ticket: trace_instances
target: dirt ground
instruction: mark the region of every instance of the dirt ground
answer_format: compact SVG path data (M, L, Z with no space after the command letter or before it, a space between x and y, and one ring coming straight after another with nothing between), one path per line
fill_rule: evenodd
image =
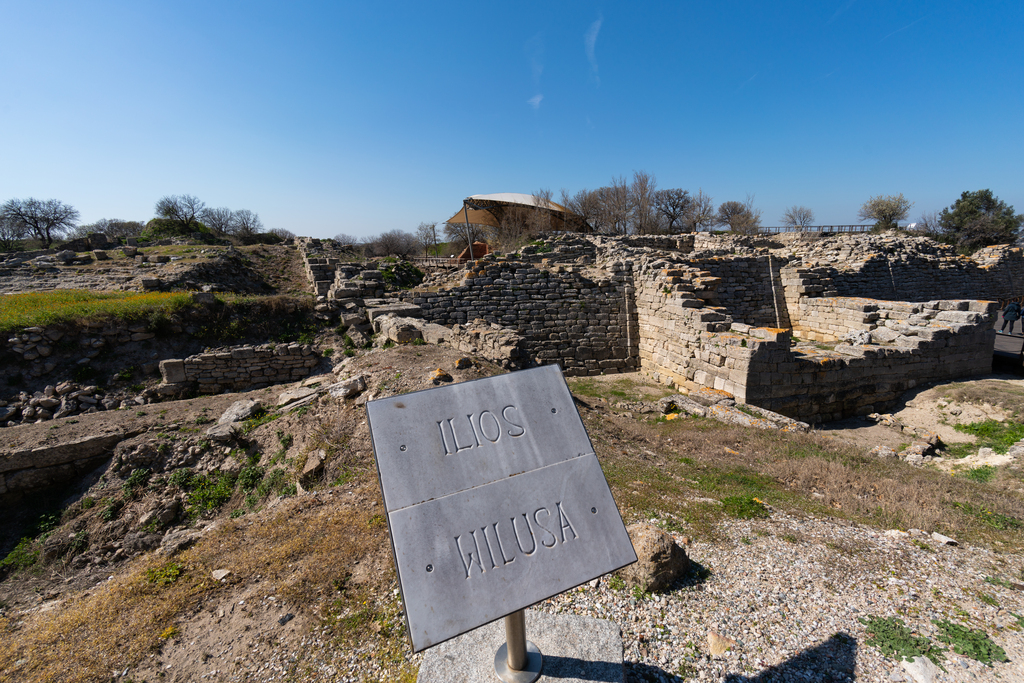
M190 527L199 532L197 546L178 556L193 583L170 618L145 617L145 629L163 631L159 643L127 665L121 656L100 657L107 672L136 681L269 680L297 669L306 651L316 650L318 659L368 668L365 679L397 680L417 664L401 637L394 637L388 625L401 620L389 547L380 521L382 506L374 475L364 407L366 400L479 378L502 372L495 366L444 347L410 346L373 350L351 358L334 354L335 371L296 384L311 385L362 374L368 387L358 398L341 401L323 398L302 412L286 413L249 434L250 447L271 456L283 432L295 435L286 455L299 461L316 448L325 448L329 455L320 483L296 496L270 498L259 509L249 510L237 496L214 517L200 519ZM18 574L0 583L0 622L6 617L33 634L49 619L67 624L80 609L100 615L100 605L121 600L133 606L147 569L163 566L167 559L149 552L121 563L100 563L75 571L59 566ZM3 449L16 449L100 433L170 431L204 414L216 419L232 402L253 397L272 407L289 384L254 391L167 402L0 430ZM995 375L962 382L922 387L909 391L893 415L905 425L936 432L947 444L972 440L951 425L988 419L1005 420L1024 411L1024 379ZM582 411L631 425L622 434L641 429L627 411L614 407L618 391L624 398L654 401L675 391L633 373L581 379L612 399L578 395ZM855 418L818 427L819 434L866 451L881 444L896 448L910 441L906 434L866 418ZM374 604L373 616L359 626L361 644L346 638L341 626L369 609ZM616 446L642 460L655 454L626 438ZM299 537L308 539L274 560L266 558ZM3 661L4 644L0 637L0 674L16 671ZM365 544L356 550L347 548L354 538ZM323 585L334 585L337 592L325 591ZM216 569L230 572L219 580ZM438 370L451 378L438 380Z

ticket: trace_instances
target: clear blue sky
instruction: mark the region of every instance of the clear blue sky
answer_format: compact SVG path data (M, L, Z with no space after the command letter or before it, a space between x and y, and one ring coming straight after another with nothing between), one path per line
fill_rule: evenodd
M148 221L163 194L194 194L210 205L257 211L267 227L327 238L341 232L362 236L448 218L469 194L595 188L640 169L655 175L659 187L703 188L718 203L754 195L765 224L774 225L788 205L806 205L823 224L856 223L857 208L871 195L902 193L915 204L910 218L950 205L963 191L987 188L1024 213L1024 3L1019 0L818 0L802 2L219 2L6 1L0 4L0 137L0 202L13 197L57 198L78 208L85 223L105 217Z

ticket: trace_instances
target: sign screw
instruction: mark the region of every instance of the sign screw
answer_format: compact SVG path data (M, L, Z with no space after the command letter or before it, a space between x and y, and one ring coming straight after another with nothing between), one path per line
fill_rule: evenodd
M428 564L426 567L426 571L429 573L433 571L433 567L432 564Z
M552 412L553 414L557 412L557 410L556 408L552 408L551 410L551 414Z
M405 445L401 445L399 450L403 452L407 450L407 448Z
M596 507L592 507L591 510L592 514L596 514L597 512L597 511Z

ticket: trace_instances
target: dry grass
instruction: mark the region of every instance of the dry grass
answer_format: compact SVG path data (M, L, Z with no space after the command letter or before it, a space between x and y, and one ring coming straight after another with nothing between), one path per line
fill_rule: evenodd
M945 398L961 403L988 404L992 406L998 406L1013 414L1024 415L1024 388L1001 380L983 380L969 383L956 383L948 385L944 394Z
M32 615L19 622L0 618L0 680L81 682L109 680L111 671L132 667L162 644L161 634L183 620L202 602L218 597L227 588L209 578L211 570L229 566L237 579L246 582L258 576L265 595L278 595L297 605L315 605L331 600L341 609L345 603L344 583L354 563L385 548L386 528L378 523L369 504L345 508L333 503L319 504L319 498L304 497L258 517L225 522L218 530L172 560L185 568L180 578L164 586L147 581L147 571L165 567L169 559L152 553L134 562L120 577L73 598L53 612ZM372 483L356 491L365 502L377 495ZM385 570L376 580L387 585L393 578ZM385 586L370 585L358 590L383 592ZM387 634L397 643L405 634L396 632ZM394 649L394 642L382 642L381 648Z
M248 265L259 274L261 278L273 287L274 291L285 294L299 294L309 291L309 285L302 262L300 252L296 249L280 245L255 245L239 247L239 251L248 256Z
M1021 547L1024 518L1020 471L1003 470L990 482L977 482L895 460L880 459L816 433L791 434L734 427L699 418L685 417L665 422L648 415L632 419L612 416L596 401L588 400L597 410L583 410L585 422L620 507L627 518L659 518L669 526L676 525L708 538L717 538L716 523L726 515L721 506L705 500L737 496L756 497L776 507L809 514L840 517L883 528L917 528L944 533L965 542L1004 543L1007 549Z

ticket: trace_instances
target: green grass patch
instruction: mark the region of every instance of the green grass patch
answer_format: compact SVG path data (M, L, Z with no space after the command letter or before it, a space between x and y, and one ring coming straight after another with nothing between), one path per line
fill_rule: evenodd
M992 480L995 475L997 470L994 466L985 465L969 469L961 473L962 476L972 481L980 483L986 483Z
M289 485L286 479L286 471L280 468L276 468L268 472L256 488L257 495L262 498L272 493L279 493Z
M243 468L240 472L238 478L238 483L241 488L246 491L250 491L258 486L263 479L265 474L265 470L257 465L251 465Z
M7 333L31 326L44 326L86 319L109 317L128 320L155 319L191 305L191 295L187 293L153 293L109 292L105 293L77 290L55 290L47 292L33 292L16 294L0 297L0 332Z
M722 499L723 508L725 512L731 516L744 519L759 518L764 518L771 515L765 505L759 500L752 496L727 496Z
M1004 650L992 641L988 634L983 631L970 629L950 622L946 620L933 620L940 630L939 640L952 646L954 652L991 666L993 661L1002 662L1009 661Z
M858 619L865 626L869 637L864 641L869 645L876 647L886 656L909 661L919 656L926 656L937 666L946 671L942 664L945 658L943 652L935 647L928 638L915 635L899 617L880 617L871 616Z
M949 445L947 449L947 455L951 457L964 457L984 447L993 449L996 453L1003 454L1016 442L1024 439L1024 424L1013 422L1000 422L993 419L969 424L954 425L954 429L960 432L972 435L976 437L975 443Z
M146 577L148 582L158 585L170 585L177 581L184 572L183 565L172 562L161 566L151 568L146 571Z
M261 408L251 417L243 422L242 431L246 434L263 425L273 421L282 415L277 412L269 412Z
M964 502L953 503L953 507L960 510L965 514L976 519L985 525L1000 530L1018 529L1021 525L1021 521L1009 516L997 513L982 506Z

